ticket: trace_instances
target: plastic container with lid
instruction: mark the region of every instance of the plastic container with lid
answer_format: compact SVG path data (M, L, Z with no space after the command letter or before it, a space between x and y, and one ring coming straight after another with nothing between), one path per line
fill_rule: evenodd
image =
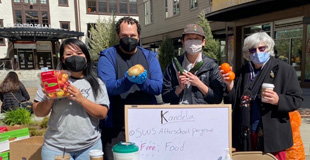
M50 98L63 98L69 96L71 95L67 92L67 86L70 84L68 80L70 75L70 72L63 70L48 70L48 68L41 68L42 72L41 73L41 80L45 90L49 97Z
M114 160L139 160L139 147L133 143L131 142L119 142L118 144L114 145L112 149L114 158Z

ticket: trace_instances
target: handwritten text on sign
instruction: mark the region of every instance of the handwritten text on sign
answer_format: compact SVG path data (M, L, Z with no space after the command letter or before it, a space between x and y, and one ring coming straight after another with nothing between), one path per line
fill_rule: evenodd
M205 108L201 107L197 108L165 108L161 107L157 108L136 108L128 108L127 122L128 140L135 143L139 146L140 152L140 160L166 159L168 158L172 160L189 159L194 160L203 159L207 156L210 159L223 159L225 156L225 149L230 147L229 144L229 116L228 118L229 108L224 107L214 108Z

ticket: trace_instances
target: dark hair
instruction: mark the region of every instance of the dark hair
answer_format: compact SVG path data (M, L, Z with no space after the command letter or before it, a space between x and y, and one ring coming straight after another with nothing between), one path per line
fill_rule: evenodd
M120 27L121 23L125 22L129 24L135 24L137 25L137 29L138 35L140 35L141 29L141 27L138 21L137 20L130 17L124 17L120 19L119 19L117 23L116 24L116 31L118 35L120 32Z
M98 91L100 91L100 87L95 71L94 73L93 65L91 61L89 52L86 45L81 41L77 39L69 38L71 39L67 39L64 41L63 42L60 47L60 56L61 60L60 69L64 69L67 70L67 68L63 62L63 56L65 47L70 46L71 46L74 48L79 48L84 54L87 60L87 67L83 71L84 78L89 82L92 88L95 99L96 98L98 94Z
M0 93L15 92L19 90L19 84L20 82L18 76L15 72L11 71L12 72L9 72L3 81L0 85Z

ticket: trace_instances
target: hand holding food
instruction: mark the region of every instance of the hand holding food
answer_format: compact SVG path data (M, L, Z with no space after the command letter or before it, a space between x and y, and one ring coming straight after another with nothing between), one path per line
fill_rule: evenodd
M190 72L193 74L197 73L195 72L197 71L203 66L204 62L205 61L198 61L200 62L196 62L195 66L191 69L190 69L189 73ZM186 72L181 65L176 57L174 57L173 60L177 68L181 75L183 75L183 72Z
M69 78L69 74L65 71L61 71L57 70L55 71L46 71L41 73L41 79L45 92L46 92L48 97L51 98L59 98L66 97L70 95L67 90L68 85L70 84L68 80Z
M137 76L144 72L145 72L145 69L144 68L141 64L137 64L133 66L128 70L128 75L131 76Z
M147 78L147 70L145 70L143 66L139 64L132 66L128 71L127 71L125 76L129 79L128 80L134 83L140 84L144 83Z
M223 63L220 67L220 70L222 70L223 78L223 79L228 81L230 82L234 80L235 78L235 73L231 70L231 66L227 63Z

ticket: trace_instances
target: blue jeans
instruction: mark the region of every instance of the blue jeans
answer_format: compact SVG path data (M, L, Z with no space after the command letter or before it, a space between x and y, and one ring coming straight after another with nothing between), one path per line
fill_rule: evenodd
M82 150L74 152L66 152L67 155L68 153L71 157L70 160L90 160L89 151L94 149L101 150L102 150L102 143L100 139L94 144L94 145L89 148ZM63 155L63 152L56 151L48 149L47 147L43 145L41 152L41 156L42 160L54 160L54 157L58 155Z

